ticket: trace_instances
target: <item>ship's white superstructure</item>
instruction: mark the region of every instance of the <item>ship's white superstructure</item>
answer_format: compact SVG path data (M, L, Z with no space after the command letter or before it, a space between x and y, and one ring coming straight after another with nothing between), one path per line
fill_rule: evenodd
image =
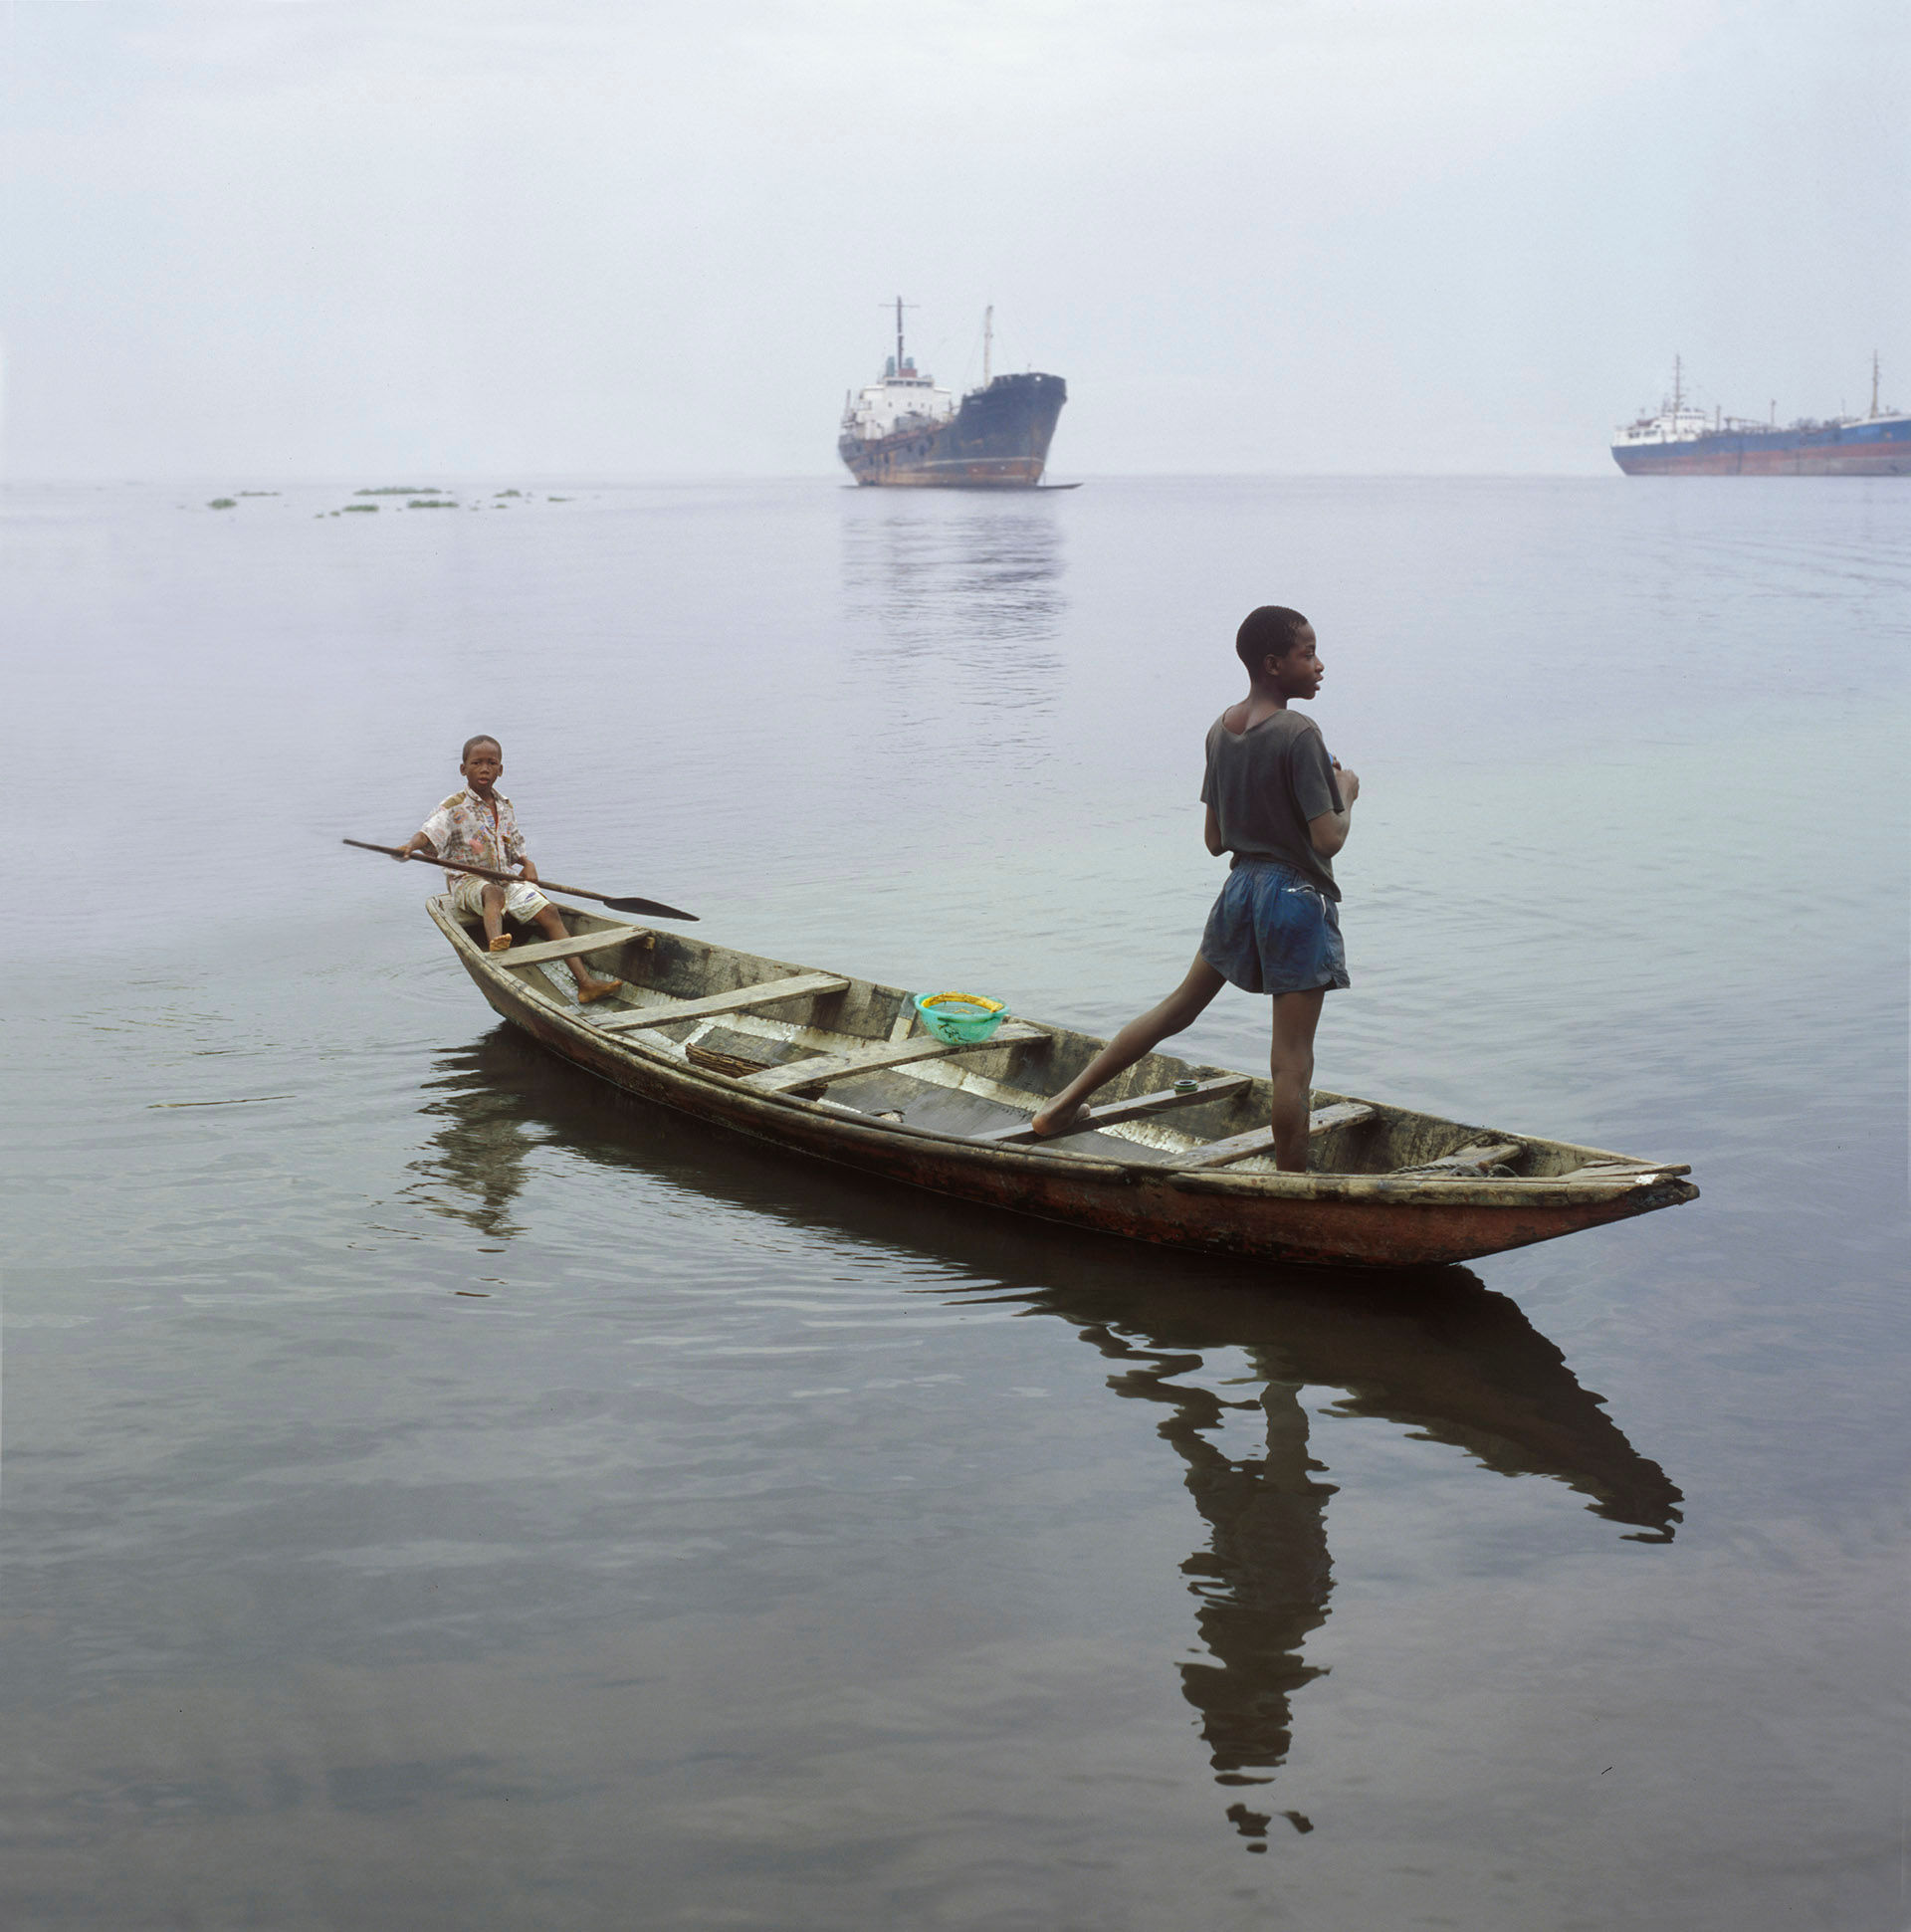
M844 433L869 441L914 427L931 428L947 422L955 415L955 401L951 391L936 385L932 376L917 372L912 358L899 362L895 356L888 357L883 377L848 398L843 423Z
M904 302L896 300L896 350L886 360L884 373L878 380L846 398L842 435L866 442L913 430L932 430L952 421L956 411L952 391L936 386L933 376L920 372L905 347L903 328Z
M1662 402L1658 414L1643 412L1632 424L1615 429L1614 446L1658 445L1693 441L1713 431L1717 425L1700 410L1690 405L1684 398L1682 358L1675 356L1673 396Z
M1621 446L1656 445L1694 441L1715 429L1715 422L1703 412L1685 405L1665 408L1655 415L1642 415L1631 424L1617 429L1614 435L1614 444Z

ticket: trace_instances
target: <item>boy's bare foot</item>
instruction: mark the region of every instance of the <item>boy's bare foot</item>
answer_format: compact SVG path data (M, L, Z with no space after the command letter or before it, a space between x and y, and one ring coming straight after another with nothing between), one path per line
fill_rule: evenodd
M490 940L489 951L495 954L510 950L514 943L512 935L502 934Z
M1037 1111L1030 1121L1030 1129L1037 1139L1053 1138L1072 1129L1086 1110L1085 1104L1079 1102L1062 1109L1046 1108Z
M587 978L580 975L577 979L578 998L580 1003L590 1003L618 990L623 982L615 979L605 979Z

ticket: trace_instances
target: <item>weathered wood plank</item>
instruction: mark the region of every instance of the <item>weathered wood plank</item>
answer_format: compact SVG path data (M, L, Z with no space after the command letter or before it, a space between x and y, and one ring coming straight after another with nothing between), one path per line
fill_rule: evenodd
M516 946L503 953L486 957L500 966L515 967L565 960L613 948L647 936L648 929L632 925L617 927L584 935L574 935L563 941L546 941L523 947ZM482 934L478 942L483 951Z
M819 1096L805 1104L844 1123L915 1140L953 1151L965 1149L975 1152L970 1138L921 1127L893 1117L867 1114L855 1108ZM1063 1148L1055 1151L1068 1157L1071 1176L1128 1182L1149 1170L1144 1166L1105 1159L1090 1149L1078 1152Z
M685 1055L690 1064L734 1078L760 1071L774 1062L761 1058L751 1058L710 1048L696 1041L685 1045Z
M1224 1166L1273 1152L1274 1134L1269 1126L1188 1151L1164 1164L1171 1172L1192 1172ZM1373 1117L1374 1109L1362 1103L1341 1102L1313 1112L1309 1119L1310 1139L1336 1128L1355 1124Z
M1076 1135L1236 1094L1252 1085L1249 1076L1237 1074L1205 1079L1186 1089L1169 1088L1087 1109L1072 1126L1055 1135L1037 1137L1027 1120L987 1130L970 1137L979 1142L1005 1144L1033 1141L1042 1146Z
M1043 1028L1012 1020L1004 1022L986 1042L952 1043L930 1034L895 1044L883 1044L863 1053L824 1054L774 1067L740 1080L738 1086L758 1092L779 1093L828 1084L865 1073L966 1052L986 1051L999 1046L1044 1041L1049 1037Z
M692 1019L743 1011L781 1000L843 991L850 983L846 977L822 972L812 972L737 988L667 1006L647 1006L639 1010L616 1012L599 1023L602 1031L630 1030L665 1024L681 1019Z
M1444 1173L1503 1164L1523 1151L1518 1144L1481 1142L1464 1147L1444 1157L1392 1172L1403 1178L1425 1177L1437 1178Z
M1677 1177L1691 1173L1690 1164L1635 1161L1594 1163L1557 1176L1541 1177L1547 1181L1577 1182L1604 1180L1622 1181L1645 1175Z

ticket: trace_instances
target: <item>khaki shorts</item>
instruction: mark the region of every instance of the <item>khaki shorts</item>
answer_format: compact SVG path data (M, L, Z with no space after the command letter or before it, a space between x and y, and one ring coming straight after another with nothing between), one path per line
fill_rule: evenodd
M550 903L529 883L518 881L502 887L506 897L505 911L510 918L527 924ZM483 892L489 882L469 874L460 874L451 889L452 904L458 912L481 918L483 913Z

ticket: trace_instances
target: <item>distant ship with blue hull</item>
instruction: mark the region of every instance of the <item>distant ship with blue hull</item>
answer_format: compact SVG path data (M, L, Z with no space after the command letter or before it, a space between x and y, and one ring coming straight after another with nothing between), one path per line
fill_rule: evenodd
M936 386L933 376L919 371L904 347L903 304L898 298L896 347L880 379L848 397L837 450L859 486L1028 489L1040 486L1054 430L1068 391L1060 375L1032 372L991 376L992 310L984 316L983 382L956 405L950 390Z
M1682 363L1675 359L1674 393L1656 415L1645 414L1618 432L1610 453L1626 475L1883 476L1911 474L1911 415L1878 405L1878 363L1873 356L1871 413L1822 421L1800 419L1787 427L1708 415L1690 405L1683 394Z

